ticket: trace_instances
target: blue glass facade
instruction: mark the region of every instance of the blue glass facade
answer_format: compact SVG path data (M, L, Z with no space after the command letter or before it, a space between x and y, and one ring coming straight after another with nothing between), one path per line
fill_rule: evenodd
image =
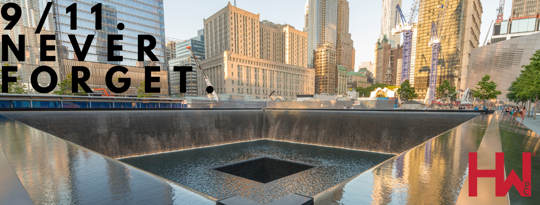
M70 41L68 35L75 35L81 47L86 40L87 35L93 34L95 37L90 48L85 60L87 62L92 62L114 64L141 67L145 65L150 65L161 66L164 70L165 54L165 36L164 23L163 0L117 0L113 1L105 0L56 0L58 8L59 17L58 26L61 35L59 39L62 45L59 52L65 55L60 55L62 59L75 60L77 59ZM153 51L159 61L148 63L149 59L146 55L145 62L137 62L137 53L138 35L149 34L156 38L157 44ZM111 62L107 61L107 35L123 35L123 40L117 41L116 45L122 45L124 50L116 52L114 54L123 56L123 62ZM98 3L102 3L102 30L95 30L95 14L91 14L91 8ZM66 14L66 8L74 3L77 3L77 30L70 30L70 14ZM124 30L117 29L118 23L122 23L126 26Z
M306 23L304 31L308 33L308 68L314 68L314 53L316 49L326 44L330 45L334 49L336 48L337 36L337 20L338 0L309 0L308 2L306 14Z

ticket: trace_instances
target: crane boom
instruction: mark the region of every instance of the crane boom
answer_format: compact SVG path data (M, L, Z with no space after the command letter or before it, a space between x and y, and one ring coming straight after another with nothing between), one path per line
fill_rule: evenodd
M396 7L396 18L395 20L396 28L392 29L392 34L395 35L399 33L403 33L403 39L402 68L400 83L403 83L404 81L409 79L411 63L412 44L413 38L413 34L414 20L418 12L418 8L419 0L414 0L413 4L411 7L411 15L409 21L407 22L399 4ZM398 24L397 20L398 16L402 21Z
M201 66L200 65L199 61L191 48L191 46L187 46L189 47L186 47L191 53L196 63L197 67L201 72L206 83L208 87L212 87L212 85L208 77L205 73ZM219 99L214 89L212 92L212 96L215 101L218 102L219 102Z
M500 0L499 5L499 7L497 9L498 13L496 21L496 23L501 23L503 21L503 17L504 9L505 0Z

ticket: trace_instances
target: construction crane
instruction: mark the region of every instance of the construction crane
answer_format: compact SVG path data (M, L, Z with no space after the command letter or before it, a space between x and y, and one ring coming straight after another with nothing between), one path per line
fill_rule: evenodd
M437 19L436 18L437 22L432 22L430 40L428 44L432 49L431 68L430 73L430 77L428 93L429 96L428 101L429 104L435 100L437 74L438 64L440 53L440 46L441 48L440 40L442 36L442 32L444 27L444 16L446 8L443 0L441 5L439 7L439 11Z
M403 47L402 62L401 83L409 79L411 62L411 56L413 36L414 20L418 12L418 6L420 0L414 0L413 4L411 8L411 15L409 21L407 22L399 4L396 7L396 17L395 21L396 27L392 31L392 35L397 35L395 34L403 33ZM402 21L398 24L397 18L399 17Z
M93 91L101 91L102 95L103 96L110 97L114 97L114 94L113 93L109 93L105 90L107 89L101 88L96 88L98 89L93 89Z
M497 16L496 23L501 23L503 21L503 17L504 9L505 0L500 0L499 5L497 9L498 14Z
M191 47L192 46L187 46L186 48L190 51L192 55L194 60L195 60L197 68L201 71L201 75L202 74L205 81L208 87L212 87L212 85L208 77L205 73L201 66L200 65L199 61L196 56ZM217 102L219 102L219 99L214 89L211 94L212 94L212 98Z

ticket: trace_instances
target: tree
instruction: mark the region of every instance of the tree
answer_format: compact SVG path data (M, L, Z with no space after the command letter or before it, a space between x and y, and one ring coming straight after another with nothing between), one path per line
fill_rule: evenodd
M448 101L452 101L456 99L457 97L456 87L451 85L449 81L448 80L444 80L444 81L436 90L437 95L439 99L444 102Z
M411 86L409 80L405 80L401 85L397 92L398 98L404 102L406 102L412 99L417 98L417 94L415 92L415 88Z
M530 101L534 101L534 107L533 118L536 119L536 112L538 101L538 97L540 94L540 50L537 50L536 52L530 60L530 63L527 65L523 65L522 68L525 68L521 71L521 75L515 80L517 81L512 82L511 91L510 97L521 101L525 100L525 102Z
M22 81L22 77L18 76L17 77L17 82L9 82L8 85L8 93L13 94L28 94L26 85L18 82ZM1 82L2 77L1 68L0 71L0 85L2 84L2 80ZM11 77L11 76L16 74L16 72L9 72L9 76ZM5 63L4 62L4 66L10 66L9 64ZM2 86L0 86L0 92L2 92Z
M374 90L378 88L384 88L389 87L389 85L377 83L378 84L375 84L366 88L358 87L355 88L355 89L359 94L359 96L362 96L369 97Z
M475 89L477 90L472 90L473 94L473 97L478 98L484 101L484 107L486 107L486 100L493 99L495 99L498 95L502 94L501 91L496 90L497 86L497 84L493 81L489 81L490 79L490 75L486 74L478 84L476 85L480 86Z
M55 91L54 90L54 94L59 95L76 95L83 96L87 95L87 94L82 87L83 86L78 85L78 93L72 93L72 74L68 74L64 80L58 84L58 86L59 90Z
M145 88L145 81L144 81L142 82L141 82L139 87L137 87L137 92L138 96L136 97L142 98L146 98L154 96L150 93L146 93Z

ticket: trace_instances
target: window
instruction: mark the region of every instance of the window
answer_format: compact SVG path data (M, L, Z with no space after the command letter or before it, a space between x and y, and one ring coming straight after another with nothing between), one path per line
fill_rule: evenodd
M29 108L30 106L30 102L28 101L12 101L13 108ZM0 106L1 108L1 104Z
M11 108L11 102L9 101L0 101L0 108Z
M43 101L33 101L32 103L32 107L35 108L60 108L60 102Z

